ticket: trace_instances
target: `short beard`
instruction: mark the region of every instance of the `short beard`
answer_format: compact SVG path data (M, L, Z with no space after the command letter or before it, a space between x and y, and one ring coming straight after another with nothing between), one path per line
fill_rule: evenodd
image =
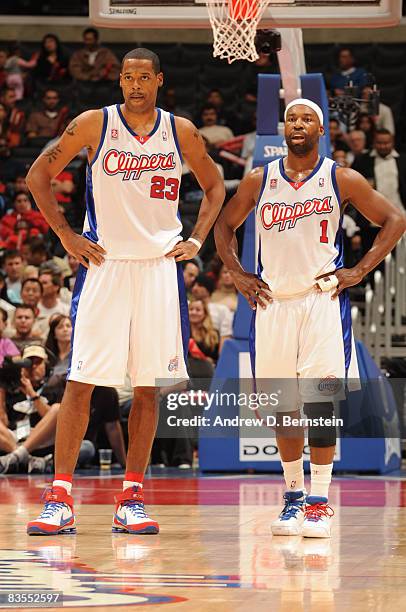
M314 149L315 143L309 140L306 140L302 143L292 143L290 139L286 140L288 148L295 156L300 157L304 157Z

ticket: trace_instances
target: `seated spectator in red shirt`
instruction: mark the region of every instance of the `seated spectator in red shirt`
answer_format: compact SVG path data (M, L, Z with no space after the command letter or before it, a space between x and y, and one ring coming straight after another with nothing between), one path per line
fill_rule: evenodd
M0 368L3 364L4 358L6 356L20 356L20 351L12 340L8 338L3 338L2 335L7 325L7 321L8 317L7 312L2 308L0 308Z
M83 33L84 47L74 52L70 59L69 68L71 74L74 79L81 81L91 81L95 82L102 81L117 81L120 71L120 64L117 58L111 50L105 47L99 46L99 32L94 28L87 28Z
M36 66L34 73L35 78L43 82L60 82L69 78L68 68L69 60L68 55L62 46L58 38L55 34L49 33L44 36L42 40L41 47L38 57Z
M31 111L27 121L26 130L28 139L39 138L47 138L51 139L56 137L62 133L68 122L69 109L66 105L61 107L59 93L55 90L50 88L45 91L42 100L43 109Z
M6 88L3 92L0 98L0 102L4 105L7 111L7 121L8 125L7 134L7 140L8 146L12 148L20 145L24 133L25 119L25 115L23 111L17 108L16 101L17 103L17 97L14 89Z
M16 192L14 200L14 211L6 215L1 219L0 228L0 237L2 240L6 240L13 234L17 234L16 229L21 229L16 227L17 222L25 221L28 227L37 229L40 233L44 235L48 232L49 226L45 219L39 211L32 210L31 202L27 194L23 192Z
M8 74L5 68L5 66L7 59L7 51L4 49L0 49L0 88L3 88L6 83Z
M191 337L195 342L197 346L207 359L213 363L217 362L219 351L219 336L217 332L214 328L211 319L206 303L200 299L192 299L189 304L189 313L191 333Z
M75 191L75 186L72 173L65 170L52 179L51 184L54 193L57 200L62 206L65 204L70 204L72 200L71 194Z
M11 337L11 339L17 347L21 353L24 351L25 347L36 343L41 344L41 338L39 334L33 330L35 323L35 318L34 307L27 304L21 304L16 307L13 320L13 325L15 332Z

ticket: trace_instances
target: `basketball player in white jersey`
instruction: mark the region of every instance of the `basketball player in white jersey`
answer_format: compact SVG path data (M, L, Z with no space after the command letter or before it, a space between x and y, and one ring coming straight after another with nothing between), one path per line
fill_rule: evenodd
M115 498L116 506L113 518L113 530L139 534L159 532L158 523L146 515L142 493L144 473L148 462L157 422L157 386L179 382L187 378L185 359L188 343L187 303L179 261L192 259L198 252L217 216L225 196L223 183L215 165L207 154L203 140L192 123L155 107L158 89L164 84L159 59L154 52L140 48L130 52L124 57L120 77L124 103L85 112L72 121L58 142L39 156L29 172L27 183L42 213L60 239L65 249L81 262L72 300L71 316L73 325L71 361L66 388L58 417L55 450L55 476L51 490L46 493L44 511L26 527L29 534L51 535L75 531L75 519L71 494L72 480L81 442L88 424L90 397L95 385L111 386L122 385L128 368L134 390L134 400L129 419L129 444L123 492ZM87 212L83 236L74 233L59 210L51 188L51 181L86 146L89 163L86 182ZM177 209L183 157L196 177L204 193L198 219L191 238L184 242L179 234L182 228Z
M329 537L332 510L328 504L328 492L331 479L336 439L335 426L310 426L309 433L311 471L311 488L308 496L305 490L302 453L304 444L303 427L284 429L282 416L300 417L299 407L303 404L304 414L310 418L332 418L333 404L327 395L316 392L326 384L359 376L351 327L350 303L345 289L358 284L393 248L406 229L405 217L395 206L374 190L362 176L351 169L339 167L329 159L318 156L318 145L325 119L319 106L308 99L296 99L288 105L285 112L285 135L289 155L250 172L240 184L238 191L223 210L215 226L216 245L223 261L232 274L237 288L246 297L254 311L251 333L251 356L254 375L260 384L266 379L293 379L300 396L291 405L279 407L276 434L287 490L284 496L285 505L279 517L272 525L273 535L302 535L310 537ZM381 229L371 249L353 269L343 268L341 219L347 202L352 203L361 213ZM235 249L234 233L255 207L259 246L258 275L247 273L242 267ZM322 381L314 395L314 381Z

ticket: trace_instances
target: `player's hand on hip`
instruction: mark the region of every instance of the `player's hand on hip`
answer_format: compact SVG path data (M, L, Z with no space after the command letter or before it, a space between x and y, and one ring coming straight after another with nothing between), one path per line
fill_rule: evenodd
M89 262L99 266L104 262L104 256L106 252L102 247L88 239L73 232L67 236L62 238L61 239L62 244L67 252L76 257L84 267L89 268Z
M357 285L363 278L361 274L354 268L346 269L348 268L342 268L332 272L321 275L315 278L316 282L320 280L324 281L332 277L336 278L338 282L335 286L335 289L331 297L331 299L337 298L343 290L349 287ZM322 292L321 283L317 283L316 287Z
M199 250L198 246L193 243L189 241L183 241L176 244L174 248L165 255L169 258L174 257L176 262L188 260L193 259L197 254Z
M237 289L247 300L251 308L255 310L258 304L265 309L269 303L272 303L271 292L268 285L254 274L245 272L232 272L232 278Z

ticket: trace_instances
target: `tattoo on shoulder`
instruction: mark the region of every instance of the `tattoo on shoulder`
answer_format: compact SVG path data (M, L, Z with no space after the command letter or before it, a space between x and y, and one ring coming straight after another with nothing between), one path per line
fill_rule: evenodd
M51 163L55 161L62 152L61 148L58 144L46 150L44 153L48 160L48 163Z
M71 136L72 136L75 134L75 130L77 126L77 121L75 120L71 122L66 129L66 133Z
M195 128L193 135L195 139L199 139L200 135L200 132L196 129Z

